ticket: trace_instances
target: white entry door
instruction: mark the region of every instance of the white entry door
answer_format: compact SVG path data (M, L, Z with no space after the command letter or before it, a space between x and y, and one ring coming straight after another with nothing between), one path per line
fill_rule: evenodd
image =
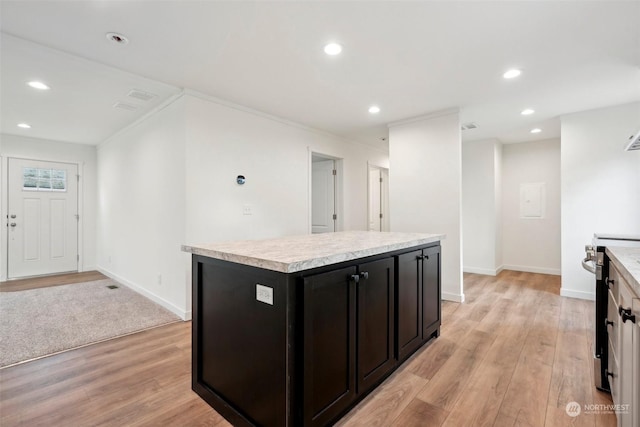
M317 233L334 232L336 227L335 204L335 160L324 160L322 161L316 161L312 162L312 233Z
M8 278L15 278L73 271L78 270L78 167L74 164L27 160L10 158L8 168Z

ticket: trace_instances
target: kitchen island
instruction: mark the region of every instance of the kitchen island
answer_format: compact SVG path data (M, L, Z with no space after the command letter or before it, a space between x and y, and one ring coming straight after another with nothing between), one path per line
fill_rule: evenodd
M193 325L192 348L192 389L235 426L326 426L336 421L377 386L414 352L429 340L438 336L440 328L440 242L445 236L440 234L396 233L351 231L274 239L183 246L184 251L192 253L192 305Z

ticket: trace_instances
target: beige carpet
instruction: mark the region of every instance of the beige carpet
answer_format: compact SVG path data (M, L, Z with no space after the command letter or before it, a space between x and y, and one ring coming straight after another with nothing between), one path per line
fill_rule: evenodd
M138 331L179 320L176 315L132 290L110 279L31 290L0 293L0 368L23 361ZM108 289L109 285L119 286L115 289Z

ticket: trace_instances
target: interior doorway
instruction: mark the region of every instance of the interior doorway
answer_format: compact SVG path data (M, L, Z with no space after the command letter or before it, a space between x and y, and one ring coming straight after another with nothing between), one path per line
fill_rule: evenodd
M341 159L334 158L326 155L311 152L311 232L315 234L320 233L335 232L341 229L341 216L339 212L341 204Z
M368 165L368 229L371 231L389 231L389 215L388 198L389 190L388 181L389 173L388 169L373 165Z
M78 271L79 252L78 247L78 164L8 158L7 240L7 275L9 279Z

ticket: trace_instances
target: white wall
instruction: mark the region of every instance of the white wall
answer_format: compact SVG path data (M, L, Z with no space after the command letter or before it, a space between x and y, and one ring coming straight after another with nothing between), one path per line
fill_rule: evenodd
M497 275L501 266L501 224L500 220L501 212L501 164L500 160L502 144L493 138L489 140L465 142L462 145L462 206L463 268L465 272L492 275Z
M503 269L560 275L560 139L552 140L538 141L503 145L502 162L502 237ZM545 183L544 214L543 218L522 218L520 214L520 185L529 183Z
M594 233L640 234L640 151L623 152L623 145L631 134L640 129L640 103L625 105L567 115L561 118L562 270L562 280L561 295L593 300L595 283L593 275L583 270L579 262L584 256L584 245L590 243Z
M263 115L249 113L201 97L187 96L187 198L187 242L192 243L237 239L252 239L310 233L310 151L342 159L343 191L342 223L345 230L367 230L367 215L368 161L377 164L388 165L388 157L386 153L325 134L277 121ZM239 173L246 177L246 185L236 185L236 177ZM251 205L253 215L242 215L243 205Z
M457 110L430 115L416 120L402 122L390 125L389 134L390 184L390 203L391 231L438 233L446 233L446 239L442 241L442 295L445 300L464 301L462 284L461 235L461 141L459 115Z
M100 179L99 237L99 264L108 273L155 299L185 318L190 318L191 294L190 257L180 251L180 245L226 240L269 238L310 232L310 182L311 151L342 159L344 204L342 208L344 230L367 230L367 186L368 162L388 166L387 153L310 129L218 100L190 92L168 107L100 147L98 152ZM246 177L246 185L235 184L239 173ZM251 205L252 215L243 215L244 205ZM163 276L162 285L156 281L159 274Z
M185 284L184 264L188 256L180 251L180 245L184 243L185 217L185 127L184 100L178 100L171 105L104 143L98 148L98 245L97 258L99 268L108 275L135 289L183 317L187 318L187 288Z
M81 220L79 226L80 271L94 270L96 266L96 159L96 147L92 145L69 143L31 138L14 135L1 134L0 139L0 184L2 191L2 197L0 201L2 218L6 218L7 201L6 172L9 157L43 160L47 161L77 163L79 167L81 182L79 197ZM7 240L6 227L1 227L0 262L0 280L5 280L7 276L6 256Z

